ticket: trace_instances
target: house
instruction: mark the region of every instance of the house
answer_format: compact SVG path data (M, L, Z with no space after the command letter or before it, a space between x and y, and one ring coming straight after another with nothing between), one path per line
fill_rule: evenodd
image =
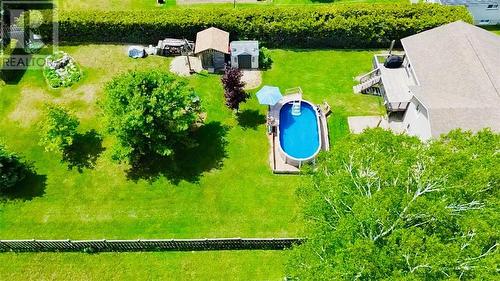
M389 115L401 115L400 125L406 133L417 136L423 140L438 136L457 128L475 131L488 127L495 131L500 131L500 36L461 21L457 21L400 40L405 51L398 56L400 65L393 63L395 55L390 56L392 62L388 61L388 55L375 55L374 60L374 70L360 78L360 84L353 89L357 92L377 94L382 96Z
M230 43L231 61L231 66L235 68L248 69L255 69L259 68L259 48L258 41L234 41Z
M195 53L200 59L202 63L202 67L210 71L210 72L217 71L223 69L226 61L226 55L229 55L229 33L225 31L212 27L197 33L195 48Z
M479 25L495 25L500 24L500 0L425 0L425 2L432 3L436 3L444 5L461 5L466 6L474 18L474 24ZM412 0L413 3L420 2L417 0Z

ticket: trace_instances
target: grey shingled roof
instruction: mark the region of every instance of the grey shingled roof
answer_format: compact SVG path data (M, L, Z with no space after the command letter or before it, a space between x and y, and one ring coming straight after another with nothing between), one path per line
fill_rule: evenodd
M229 32L224 31L217 28L211 27L197 33L195 48L195 54L208 50L212 49L229 55Z
M418 85L409 87L415 97L421 101L428 110L432 136L438 136L456 128L461 128L475 131L488 127L496 131L500 131L500 36L461 21L458 21L402 39L403 46L417 77Z

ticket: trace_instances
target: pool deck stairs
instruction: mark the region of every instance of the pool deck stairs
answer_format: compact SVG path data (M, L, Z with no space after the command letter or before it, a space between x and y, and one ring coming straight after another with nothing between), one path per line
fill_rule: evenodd
M299 100L297 100L292 102L292 108L291 112L293 116L300 116L301 114L301 101Z

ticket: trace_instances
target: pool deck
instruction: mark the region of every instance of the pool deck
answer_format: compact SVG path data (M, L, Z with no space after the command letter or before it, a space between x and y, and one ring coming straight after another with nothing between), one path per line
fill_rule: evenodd
M289 164L286 164L284 160L280 155L279 148L277 147L279 144L276 139L279 137L274 134L268 134L268 138L271 148L269 157L270 163L270 165L273 171L273 173L278 174L296 174L300 173L300 169L296 167Z
M320 122L320 130L322 141L321 139L322 148L320 148L324 151L328 151L330 150L329 133L327 119L327 115L325 115L325 112L320 108L319 116Z
M269 157L270 163L273 173L278 174L296 174L300 173L300 168L294 166L286 163L283 157L279 147L279 136L276 135L276 132L272 132L274 133L268 134L268 139L271 148ZM302 100L302 94L292 94L290 95L284 96L282 100L275 105L271 107L268 113L268 118L272 117L275 121L274 125L279 127L279 119L281 107L285 104L292 101L297 100ZM318 115L320 120L320 127L321 141L322 145L321 150L329 151L329 137L327 123L327 118L324 113L324 112L320 110Z
M285 163L285 161L281 155L279 140L279 136L276 135L276 132L267 135L270 143L271 148L270 155L270 164L274 173L281 174L296 174L300 173L300 169L292 165ZM279 126L280 114L281 107L285 104L292 101L297 100L302 100L302 94L291 94L283 97L278 103L271 107L268 116L274 119L275 121L274 125L277 127Z

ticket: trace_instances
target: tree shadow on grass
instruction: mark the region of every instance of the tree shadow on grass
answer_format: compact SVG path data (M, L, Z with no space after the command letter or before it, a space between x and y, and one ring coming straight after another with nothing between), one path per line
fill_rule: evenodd
M22 180L8 190L3 193L3 199L12 200L21 199L19 200L27 201L31 200L36 197L42 197L45 193L47 175L39 175L34 172L29 172L27 176Z
M265 115L261 114L258 110L251 110L247 109L237 113L237 119L238 123L242 128L247 129L251 129L256 130L258 126L264 124L266 121Z
M149 155L141 157L130 166L132 166L127 172L128 179L135 181L143 179L152 182L163 176L176 185L182 180L190 182L198 182L203 172L209 171L213 169L220 169L223 165L223 159L227 157L226 147L227 143L226 136L229 128L223 125L219 122L211 122L204 125L193 132L191 137L197 145L189 148L177 148L173 157L165 157L157 155Z
M77 134L74 139L73 144L64 151L63 156L63 161L68 163L68 167L71 171L75 167L81 174L83 171L83 169L93 169L99 156L105 149L102 145L102 136L98 134L95 130L91 130L83 134Z
M23 49L16 48L12 53L10 58L5 60L2 64L3 68L0 71L0 79L4 81L8 85L16 85L20 82L29 67L27 66L24 67L16 65L20 62L18 58L21 56L25 59L23 61L30 63L32 55L24 53ZM3 66L5 61L7 61L9 66Z

